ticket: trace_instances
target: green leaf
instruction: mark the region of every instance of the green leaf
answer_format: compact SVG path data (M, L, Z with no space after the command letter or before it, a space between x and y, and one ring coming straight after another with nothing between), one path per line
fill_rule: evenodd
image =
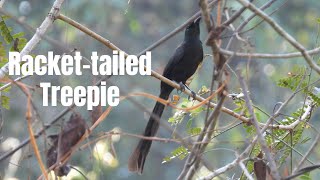
M261 116L260 111L256 111L258 112L254 112L255 115L258 122L262 121L261 120Z
M180 124L184 118L186 114L184 111L177 111L173 116L168 119L168 122L172 124L173 125Z
M197 92L200 94L204 94L209 92L210 91L209 88L205 87L207 86L202 86L200 90Z
M3 67L8 61L8 59L6 57L6 52L5 48L2 43L1 41L0 43L0 67Z
M10 109L10 98L6 96L2 95L1 98L1 103L2 107L6 109Z
M279 80L278 79L277 85L280 87L288 88L292 90L293 91L295 91L297 87L303 79L306 69L305 68L297 67L298 68L294 69L290 76L283 78ZM305 81L303 81L300 88L306 87L308 83Z
M7 44L11 44L9 43L13 42L14 38L12 37L10 33L13 30L7 26L4 20L5 19L2 15L2 20L0 22L0 26L1 36L3 37Z
M193 118L197 117L199 114L200 113L204 111L205 110L207 109L204 107L199 107L190 111L190 117Z
M3 19L1 20L6 20L10 18L10 16L4 15L0 17Z
M196 136L194 135L199 135L201 132L202 128L198 127L194 127L194 128L187 129L189 130L187 131L189 135Z
M181 106L182 108L186 108L188 107L184 104L182 104Z
M300 179L305 180L311 180L310 173L311 172L306 172L308 173L304 173L304 174L300 176Z
M7 65L8 59L6 58L1 58L0 56L0 67L3 67L6 63Z
M255 134L255 130L253 126L249 125L249 126L245 124L243 126L247 133L246 133L248 137L249 137Z
M181 146L177 148L170 153L170 156L168 156L164 158L162 163L166 163L171 161L172 159L179 158L181 160L182 160L187 156L189 152L188 151L184 146Z
M192 124L192 119L188 120L188 121L186 125L186 128L189 129L191 128Z
M20 51L24 48L27 42L27 39L25 38L19 38L18 49Z
M0 43L0 57L3 58L6 56L6 52L5 48L2 43L1 41Z
M9 92L10 92L11 88L11 86L8 86L8 87L2 90L2 92L6 93ZM1 87L5 84L0 83L0 87Z
M310 140L312 139L309 137L308 137L304 139L299 143L302 144L303 144L309 141Z
M14 38L14 39L23 37L25 35L24 32L21 32L17 33L11 36Z

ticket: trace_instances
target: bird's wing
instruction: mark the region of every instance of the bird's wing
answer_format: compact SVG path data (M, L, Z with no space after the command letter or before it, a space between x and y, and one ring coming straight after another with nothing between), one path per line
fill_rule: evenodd
M172 72L174 72L174 68L178 67L176 66L183 58L185 53L184 51L184 47L183 49L184 44L180 44L176 49L174 54L170 59L165 68L163 72L163 76L169 79L172 79L171 74L172 76Z

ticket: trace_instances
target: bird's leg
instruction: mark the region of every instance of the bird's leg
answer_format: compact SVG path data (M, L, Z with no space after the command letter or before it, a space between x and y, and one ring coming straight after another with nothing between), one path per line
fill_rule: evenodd
M188 100L190 100L190 97L192 97L194 100L196 96L196 93L189 88L188 86L181 82L179 83L180 87L180 91L179 89L178 92L179 94L184 91L186 90L184 89L187 89L191 91L192 96L190 96L189 95Z
M185 85L181 82L179 82L180 89L178 90L177 91L178 94L180 94L180 93L185 91L186 87L186 85Z
M187 99L190 100L190 97L192 97L192 98L194 101L196 97L196 93L190 89L186 84L185 86L186 88L191 91L192 96L187 97L189 98Z

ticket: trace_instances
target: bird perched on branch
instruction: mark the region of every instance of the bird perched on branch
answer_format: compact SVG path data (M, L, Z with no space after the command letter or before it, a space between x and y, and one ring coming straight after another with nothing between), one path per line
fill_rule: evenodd
M199 24L201 19L200 17L188 25L185 31L184 41L176 48L174 55L170 59L164 70L163 75L165 77L180 84L181 88L185 88L184 84L196 71L199 65L203 59L203 50L202 43L200 40L200 31ZM137 172L140 174L142 174L145 161L150 149L152 142L151 140L141 139L138 144L136 148L132 154L129 159L128 165L128 169L133 172ZM152 114L145 129L144 136L151 137L155 136L159 128L159 124L158 120L160 120L162 114L165 107L166 106L158 102L157 102L154 107ZM168 100L170 93L175 89L171 86L161 81L161 88L159 98Z

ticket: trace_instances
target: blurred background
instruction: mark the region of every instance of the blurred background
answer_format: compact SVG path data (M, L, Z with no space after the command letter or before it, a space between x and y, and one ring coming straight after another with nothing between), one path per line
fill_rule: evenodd
M183 23L199 10L198 1L189 0L185 1L164 0L160 1L138 0L79 0L75 1L65 0L61 12L65 15L84 25L110 41L128 54L137 54L168 33ZM90 146L75 153L69 163L77 167L90 179L174 179L180 174L185 161L176 158L167 163L162 163L163 159L181 145L173 143L154 142L144 168L144 172L142 176L130 173L127 169L127 160L139 139L127 136L115 137L112 140L116 154L110 152L110 143L103 139L97 143L92 142ZM247 79L253 103L268 113L272 114L275 104L284 101L291 95L291 91L281 88L276 85L277 80L286 76L297 65L308 67L302 58L286 59L259 59L233 58L229 65L234 69L241 67L247 70ZM311 49L317 46L318 23L320 4L317 0L302 1L298 0L278 0L265 12L270 13L277 10L272 16L280 25L307 48ZM97 51L99 55L112 54L111 50L83 33L60 20L56 20L46 35L60 43L61 47L54 46L43 39L32 53L36 55L41 54L46 55L48 50L57 54L67 53L74 48L81 51L81 55L90 59L91 51ZM3 110L4 122L0 136L0 154L15 146L28 137L27 125L25 117L26 107L26 96L14 85L8 94L10 98L10 110ZM148 115L129 101L125 100L120 103L98 127L86 143L95 139L103 132L113 130L136 134L142 134L148 119ZM5 21L14 33L23 32L28 40L32 37L33 33L15 22L12 18L17 18L25 24L35 28L39 27L49 11L54 1L32 0L25 1L15 0L7 0L2 8L13 16ZM88 70L81 76L34 76L22 81L35 88L33 96L40 114L41 121L35 123L34 130L40 129L66 107L60 106L55 107L42 107L42 90L36 86L41 82L50 82L54 85L66 86L91 85L102 77L93 77ZM269 25L263 23L242 35L249 43L240 42L236 40L231 46L231 50L246 52L275 53L283 53L296 51L272 30ZM244 128L239 126L215 138L209 146L205 158L215 167L220 167L232 161L235 157L233 152L218 148L232 149L240 152L246 147L247 139ZM27 146L10 158L0 162L0 175L20 179L36 179L41 173L31 147ZM126 93L137 92L145 92L158 95L159 91L160 81L150 76L113 76L110 81ZM160 73L168 61L174 50L183 40L184 32L182 31L152 51L152 69ZM200 70L191 83L191 89L197 92L202 86L210 87L213 65L212 57L207 57ZM283 112L288 114L300 107L304 96L301 94L296 97ZM236 77L232 73L229 87L229 93L240 93L240 87ZM134 97L137 101L151 111L155 102L151 99ZM187 136L185 125L189 117L186 117L182 123L171 127L183 136ZM233 117L223 114L220 119L218 126L223 127L235 121ZM238 167L227 172L221 179L239 177L242 173ZM91 114L83 107L78 107L74 110L80 113L90 126ZM234 1L225 1L230 15L242 6ZM202 111L193 121L193 125L201 127L206 113ZM176 111L167 107L162 118L165 123ZM173 138L172 134L162 127L158 133L158 137ZM45 137L40 137L38 142L43 156L46 150ZM233 25L237 27L251 13L247 10ZM228 30L222 36L222 47L226 46L231 34ZM260 22L260 18L254 18L243 30L248 30ZM207 35L205 24L201 22L201 40L205 42ZM45 134L53 134L59 131L59 125L54 125ZM318 121L319 113L314 113L311 122L314 126L319 125ZM311 141L297 148L303 152L310 146ZM266 0L257 0L253 2L259 7L267 2ZM229 108L236 108L231 99L224 104ZM309 158L314 158L314 163L319 159L319 150ZM77 172L73 171L68 178L74 175L78 179L83 179ZM204 45L204 54L211 54L211 49ZM211 12L214 19L216 18L216 6ZM316 134L312 131L305 133L312 138ZM68 120L70 113L63 118ZM265 121L266 117L262 116L260 120ZM314 177L320 178L314 171ZM294 158L302 158L294 154ZM182 98L188 98L182 94ZM175 90L172 94L177 94Z

